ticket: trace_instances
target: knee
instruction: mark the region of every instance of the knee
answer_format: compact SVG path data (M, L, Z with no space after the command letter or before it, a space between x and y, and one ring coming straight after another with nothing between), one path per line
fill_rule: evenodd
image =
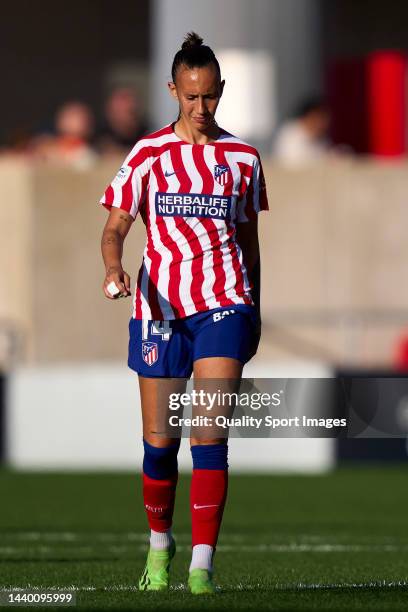
M151 478L160 480L169 478L176 474L178 469L177 456L180 445L180 439L167 446L161 447L151 445L150 443L143 439L144 450L143 467L143 472Z
M191 447L191 451L193 462L193 469L201 469L224 470L228 470L228 445L225 443L205 444L193 444Z
M220 438L206 439L202 437L198 437L190 436L190 447L198 445L202 446L219 445L227 445L228 443L228 438Z

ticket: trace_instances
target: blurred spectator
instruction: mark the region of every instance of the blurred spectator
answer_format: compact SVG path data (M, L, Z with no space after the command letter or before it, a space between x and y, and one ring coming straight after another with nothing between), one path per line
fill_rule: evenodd
M15 155L25 155L29 149L32 137L32 133L30 129L27 125L21 124L19 126L10 128L6 132L3 145L0 148L0 154Z
M94 117L90 108L84 103L77 101L72 101L64 104L58 109L55 118L54 132L41 134L34 139L32 145L32 152L34 156L45 161L51 161L71 165L80 169L86 169L94 162L96 155L91 146L91 140L94 130Z
M99 152L104 155L114 154L125 156L141 136L146 133L146 127L143 122L141 116L141 106L138 98L133 89L124 87L113 90L105 103L104 114L104 122L98 131L96 139L96 145Z
M297 166L312 162L325 156L329 151L327 137L330 120L329 110L323 101L319 99L311 99L303 102L300 106L294 118L284 123L279 129L273 144L272 155L283 164L293 166Z

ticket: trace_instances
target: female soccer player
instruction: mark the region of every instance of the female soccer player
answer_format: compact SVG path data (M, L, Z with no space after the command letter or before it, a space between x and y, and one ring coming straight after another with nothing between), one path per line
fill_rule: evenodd
M260 269L257 224L257 212L268 209L265 186L259 154L254 148L219 127L214 116L224 88L219 64L212 50L194 33L189 33L174 58L169 92L179 103L179 115L176 121L138 141L100 201L110 212L102 237L102 253L107 272L102 289L109 300L130 295L130 279L121 264L123 243L133 221L139 212L146 226L147 241L134 295L130 332L128 366L138 372L143 422L143 497L151 534L146 566L139 583L140 590L160 590L168 588L170 562L176 551L171 529L177 479L177 457L180 441L176 434L164 436L159 432L165 407L159 385L166 381L168 391L180 391L188 378L240 380L244 364L255 354L260 335L259 278ZM227 493L227 438L195 435L193 429L190 439L193 467L191 486L192 554L188 584L192 594L213 593L213 559Z

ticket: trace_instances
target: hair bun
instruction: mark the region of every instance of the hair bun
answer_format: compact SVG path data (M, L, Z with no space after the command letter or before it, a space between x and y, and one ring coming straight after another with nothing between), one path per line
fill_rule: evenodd
M182 50L186 50L193 47L200 46L202 45L203 41L203 40L199 35L194 32L189 32L186 36L183 43L181 48Z

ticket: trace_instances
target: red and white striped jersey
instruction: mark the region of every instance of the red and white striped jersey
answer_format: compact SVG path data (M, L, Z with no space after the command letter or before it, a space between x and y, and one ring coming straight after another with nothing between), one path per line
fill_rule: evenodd
M190 144L177 137L172 124L139 140L132 150L100 201L109 210L113 206L124 210L134 217L140 212L148 230L142 265L139 272L133 302L133 317L137 319L166 320L185 317L200 311L237 304L252 304L249 283L240 248L235 238L236 224L253 219L259 211L268 209L265 185L260 158L257 150L234 136L222 130L217 141L204 145Z

